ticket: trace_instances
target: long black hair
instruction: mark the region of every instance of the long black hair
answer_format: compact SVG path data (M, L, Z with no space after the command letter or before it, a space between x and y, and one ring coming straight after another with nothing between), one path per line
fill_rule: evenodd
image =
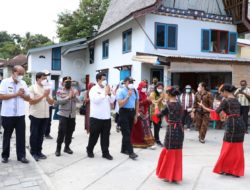
M160 94L157 90L157 89L159 86L163 86L164 89L164 84L161 82L159 82L155 85L154 90L154 91L156 95L157 98L158 96L159 98Z

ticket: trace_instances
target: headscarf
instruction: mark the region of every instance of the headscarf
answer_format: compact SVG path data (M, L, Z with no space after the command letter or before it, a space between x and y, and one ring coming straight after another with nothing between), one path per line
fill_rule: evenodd
M145 81L141 81L143 82L140 82L138 88L137 88L139 95L140 100L144 100L147 99L147 92L142 92L142 88L146 88L147 86L146 82Z

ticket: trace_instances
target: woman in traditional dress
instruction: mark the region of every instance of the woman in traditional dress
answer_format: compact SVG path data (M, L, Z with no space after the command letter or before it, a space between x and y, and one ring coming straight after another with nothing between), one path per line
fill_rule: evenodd
M156 148L152 145L154 145L154 138L151 131L150 126L150 120L148 110L150 109L148 109L151 103L150 99L147 96L147 85L143 80L139 85L137 89L138 89L139 97L139 115L137 121L137 123L133 126L131 136L131 140L133 147L138 148L145 148L149 147Z
M90 103L89 94L90 90L95 84L96 83L92 83L92 82L88 84L87 89L84 100L84 103L86 107L85 120L85 129L87 132L88 133L89 133L90 125Z
M243 146L245 130L244 127L244 123L240 115L240 104L233 94L236 88L230 84L224 84L220 89L221 95L225 98L215 112L218 114L223 111L227 114L225 123L224 121L224 126L225 130L221 152L218 160L215 166L213 171L214 173L230 175L239 177L244 175L244 153ZM209 112L214 111L204 106L201 101L200 105Z
M159 114L156 116L161 117L165 116L168 124L165 137L164 146L162 150L159 158L158 165L156 171L156 175L161 179L163 179L169 182L175 182L177 183L182 181L182 151L184 136L184 129L182 123L182 108L181 104L177 101L177 97L180 93L178 90L170 86L166 91L166 99L168 99L165 109Z
M163 105L164 95L163 90L164 92L164 87L163 83L159 82L158 82L154 88L154 91L150 93L150 99L152 103L150 109L150 116L154 126L154 137L156 144L162 147L163 145L161 141L160 140L159 134L162 122L161 121L157 123L154 122L152 118L153 115L155 114L156 110L155 108L157 107L160 111L163 109Z

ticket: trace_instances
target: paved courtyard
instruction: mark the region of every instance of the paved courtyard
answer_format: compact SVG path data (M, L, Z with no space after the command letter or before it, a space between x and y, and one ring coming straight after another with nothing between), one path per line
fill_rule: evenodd
M245 176L241 178L236 178L228 176L222 176L212 173L213 167L219 155L223 136L223 130L218 130L210 129L207 134L207 140L205 144L198 143L197 134L195 130L189 131L185 131L185 139L183 151L183 182L180 184L171 184L158 179L155 174L155 170L161 148L158 146L156 150L146 149L134 149L139 156L136 161L130 160L127 156L120 153L121 139L121 133L117 133L113 124L110 140L110 152L115 160L111 161L102 158L99 141L94 151L96 157L92 159L87 157L86 148L88 136L84 130L84 116L77 115L76 129L71 147L74 152L73 156L62 152L62 157L56 157L54 154L56 146L56 141L58 121L53 121L51 134L55 139L44 141L44 148L43 152L48 156L48 160L42 160L37 162L33 161L29 165L24 165L16 161L14 144L15 138L12 138L12 149L11 160L9 164L4 164L0 163L0 190L15 189L44 189L73 190L143 190L163 190L167 189L198 190L248 190L250 186L250 135L245 135ZM165 133L165 127L161 131L162 141ZM29 135L29 126L27 128L27 140ZM27 127L29 123L27 119Z

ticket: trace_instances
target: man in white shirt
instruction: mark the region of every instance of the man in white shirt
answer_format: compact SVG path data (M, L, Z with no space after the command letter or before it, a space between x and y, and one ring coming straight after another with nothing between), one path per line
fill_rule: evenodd
M1 83L0 88L0 99L2 99L2 108L1 112L2 120L2 124L4 129L3 140L2 163L8 163L8 160L10 152L10 141L12 134L15 128L16 134L16 142L17 160L23 163L27 163L30 162L26 159L25 142L25 102L30 100L28 89L26 83L22 79L24 75L25 71L22 66L15 66L12 70L12 77L4 79Z
M30 105L30 113L29 117L31 122L30 127L30 152L34 159L37 161L40 159L44 159L48 158L42 153L42 148L43 138L47 123L48 123L49 115L49 105L53 105L54 101L50 95L50 89L46 88L47 84L48 83L46 74L42 72L38 72L36 75L36 83L30 87L30 96L31 100L29 101Z
M91 89L89 94L90 102L90 133L89 140L87 148L87 151L88 157L93 158L94 156L93 150L98 140L99 136L101 136L101 141L102 157L112 161L113 157L109 154L109 140L111 125L111 103L114 103L115 99L115 95L112 95L111 90L109 85L107 85L106 75L103 73L97 73L96 78L97 84L93 87Z

